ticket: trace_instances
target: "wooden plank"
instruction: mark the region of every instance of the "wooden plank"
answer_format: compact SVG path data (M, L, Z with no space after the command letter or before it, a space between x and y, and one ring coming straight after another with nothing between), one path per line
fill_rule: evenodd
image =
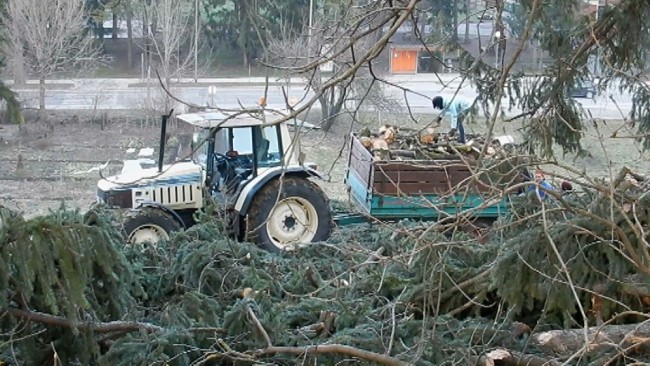
M373 163L372 158L372 154L365 148L354 134L351 136L350 157L348 166L350 170L350 174L355 174L360 181L364 184L366 188L370 187L370 179L372 172Z
M369 183L370 174L371 170L371 165L358 160L359 159L352 158L349 163L349 168L350 170L355 172L359 177L363 177L363 181L366 183Z
M389 171L419 171L442 170L453 170L464 169L469 170L469 167L463 163L447 161L441 162L435 162L433 161L429 164L422 164L400 163L379 163L375 164L376 170Z
M449 193L453 190L465 189L465 187L470 186L474 192L485 192L490 190L489 185L472 178L472 175L468 167L464 165L447 166L446 169L432 166L428 168L415 167L409 164L401 164L402 170L383 170L378 167L374 175L373 185L378 193L389 194L393 195L398 192L395 184L401 185L407 183L425 183L431 185L427 189L422 188L422 192ZM400 190L405 194L417 194L418 192L413 190L413 185L404 187ZM384 189L383 187L389 185L394 187Z
M376 183L387 182L391 183L392 182L428 182L451 181L457 181L457 183L471 176L470 170L464 171L454 171L448 172L436 169L437 170L430 170L426 171L422 170L410 171L386 171L376 170L374 181Z
M361 143L355 136L351 141L351 145L350 149L351 151L354 155L364 159L370 160L372 159L372 155Z
M432 194L449 194L453 192L458 194L462 194L468 191L474 194L477 193L488 192L492 189L488 186L470 179L456 182L442 178L441 180L425 182L373 182L373 193L380 195L395 195L402 194L409 195Z
M360 171L369 172L372 168L372 161L364 156L361 156L359 153L352 150L350 160L350 165L353 165L356 169Z
M350 191L350 199L356 203L356 207L359 207L363 209L368 212L370 211L369 203L369 199L368 186L362 182L355 172L350 171L347 178L346 183Z
M373 194L395 195L399 193L407 195L432 194L441 194L451 190L447 187L443 181L436 185L429 183L401 183L397 184L387 183L373 183Z
M356 170L352 169L350 169L348 175L354 175L364 186L367 191L371 185L368 175L366 172L360 172Z
M436 185L428 185L421 183L404 183L396 185L388 183L380 184L373 184L373 195L383 195L390 196L407 195L436 194L447 195L452 193L463 194L468 190L467 185L466 184L453 186L449 187L448 183L442 183L442 182ZM488 193L492 190L487 186L476 183L475 182L469 189L472 194L481 193Z
M350 161L349 166L352 169L360 173L364 172L367 177L370 170L370 166L366 165L365 165L361 162L355 159L354 159Z
M351 144L351 152L352 152L357 156L365 160L372 161L373 157L371 153L363 146L358 138L354 135L352 135L351 138L352 143Z
M368 170L372 169L372 161L361 158L353 154L351 157L351 161L354 161L358 166L364 168L362 169Z

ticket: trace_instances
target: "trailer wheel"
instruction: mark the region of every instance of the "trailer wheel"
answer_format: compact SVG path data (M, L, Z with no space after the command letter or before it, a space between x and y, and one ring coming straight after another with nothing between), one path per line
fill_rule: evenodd
M331 231L332 223L332 215L327 198L319 186L305 178L290 176L268 182L255 196L248 212L247 225L248 239L256 243L265 249L274 252L279 252L292 249L294 245L322 241L328 239Z
M160 209L150 208L143 208L129 211L126 215L123 225L123 230L127 243L131 244L154 243L164 240L169 240L171 233L181 229L181 225L169 214Z

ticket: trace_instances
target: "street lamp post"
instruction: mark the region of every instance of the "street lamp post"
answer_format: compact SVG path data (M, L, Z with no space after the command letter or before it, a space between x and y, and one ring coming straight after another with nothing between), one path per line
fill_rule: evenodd
M312 33L313 19L313 0L310 0L309 7L309 23L308 28L309 26L308 33L308 46L311 46Z
M199 28L198 24L199 8L199 0L195 0L195 17L194 50L194 81L198 83L198 34Z
M500 31L496 31L494 37L495 35L496 40L497 40L495 44L495 53L496 57L495 62L495 68L498 69L499 69L499 49L501 38L500 39L501 34Z

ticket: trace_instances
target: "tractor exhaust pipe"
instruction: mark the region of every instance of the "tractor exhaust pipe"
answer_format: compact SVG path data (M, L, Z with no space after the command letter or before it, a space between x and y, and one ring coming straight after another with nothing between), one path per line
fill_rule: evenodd
M170 118L174 111L172 108L167 115L163 115L162 118L161 128L159 156L158 163L158 173L162 173L163 162L164 158L164 154L166 135L167 120Z

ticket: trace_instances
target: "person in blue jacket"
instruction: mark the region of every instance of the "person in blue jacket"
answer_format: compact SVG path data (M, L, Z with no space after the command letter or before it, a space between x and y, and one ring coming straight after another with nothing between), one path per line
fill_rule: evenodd
M465 133L463 123L464 119L470 112L471 105L465 101L459 99L455 99L450 102L445 101L442 96L435 96L432 101L433 108L442 111L441 116L437 118L437 122L441 121L443 115L448 114L450 115L451 121L450 125L451 129L449 133L450 136L454 137L457 130L459 134L459 142L465 143Z
M541 170L536 170L534 177L536 185L530 187L529 190L535 190L537 195L540 200L544 200L548 194L543 190L549 191L554 191L555 187L546 181L544 172ZM540 189L541 186L544 190Z

